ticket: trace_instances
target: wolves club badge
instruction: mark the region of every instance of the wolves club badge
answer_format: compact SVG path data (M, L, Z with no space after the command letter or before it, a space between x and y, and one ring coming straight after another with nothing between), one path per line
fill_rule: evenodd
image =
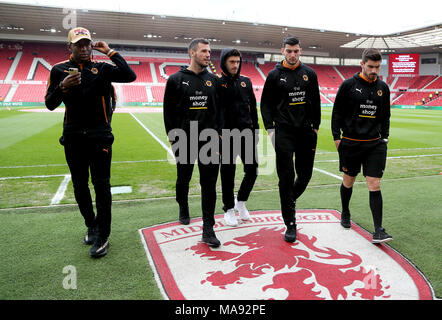
M209 80L206 81L206 86L211 87L212 86L212 82Z
M202 219L193 219L190 225L185 226L175 222L155 226L139 230L140 235L160 289L165 299L174 299L205 300L209 299L230 300L254 300L267 299L286 300L377 299L398 300L433 299L433 290L422 274L407 260L386 244L372 245L371 234L353 223L350 230L342 228L340 224L340 213L333 210L297 210L297 240L293 244L283 241L285 228L280 211L265 211L251 212L251 220L234 227L226 226L222 215L216 216L215 232L222 245L217 248L212 248L201 242L202 226Z

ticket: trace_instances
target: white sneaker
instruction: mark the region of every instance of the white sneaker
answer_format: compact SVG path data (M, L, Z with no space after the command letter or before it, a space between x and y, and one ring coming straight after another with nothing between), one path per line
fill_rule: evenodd
M239 215L242 220L250 220L250 215L245 205L246 202L244 201L237 201L236 197L235 199L235 208L239 213Z
M232 226L236 226L238 225L238 221L237 221L234 209L233 208L226 211L224 215L224 219L227 225Z

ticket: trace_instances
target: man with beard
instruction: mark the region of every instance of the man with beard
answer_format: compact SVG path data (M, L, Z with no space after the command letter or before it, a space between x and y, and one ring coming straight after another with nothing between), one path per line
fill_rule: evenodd
M383 204L380 184L386 164L387 149L390 121L390 93L388 85L378 78L382 58L378 49L370 48L363 51L361 65L361 72L357 73L351 78L344 81L337 92L332 114L331 128L335 144L339 154L340 163L339 168L343 175L343 181L340 188L340 193L342 206L341 225L345 228L351 228L349 204L352 193L352 188L356 178L362 166L369 192L369 202L374 224L373 243L389 242L393 239L382 227Z
M288 242L296 242L296 227L295 210L296 200L302 195L311 179L317 142L317 135L321 119L320 98L317 76L313 69L303 64L299 59L302 52L299 40L294 37L289 37L284 40L281 51L284 56L284 60L276 65L274 69L268 74L263 90L261 102L261 112L264 125L270 136L275 142L276 164L279 181L279 189L282 217L287 228L283 239ZM295 154L295 164L292 158ZM295 170L297 176L295 181Z
M190 224L188 201L189 185L192 175L195 161L197 160L200 176L203 229L202 241L213 247L218 247L221 243L216 237L213 228L215 223L214 215L216 200L216 185L219 167L219 158L214 162L201 161L200 152L203 145L199 139L200 134L204 129L221 130L221 120L217 103L217 85L218 78L207 70L210 60L211 49L208 40L198 38L193 40L189 45L189 53L191 60L190 67L184 68L169 77L166 86L164 98L163 110L165 129L173 148L175 143L180 146L175 152L177 164L176 199L179 205L179 221L183 224ZM195 125L199 126L195 136L191 136L192 129ZM196 151L191 147L196 144ZM184 131L185 137L179 134ZM180 139L185 139L184 143Z

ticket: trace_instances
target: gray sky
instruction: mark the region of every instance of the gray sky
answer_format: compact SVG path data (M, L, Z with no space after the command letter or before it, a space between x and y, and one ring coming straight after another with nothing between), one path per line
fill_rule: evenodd
M139 0L110 1L106 0L77 0L73 1L47 0L27 0L0 1L4 2L72 8L74 4L76 9L103 10L116 11L200 18L208 18L256 23L308 28L376 35L386 35L442 23L442 1L434 0L367 1L353 0L290 0L268 1L250 0L206 0L194 1L172 0L150 0L143 2Z

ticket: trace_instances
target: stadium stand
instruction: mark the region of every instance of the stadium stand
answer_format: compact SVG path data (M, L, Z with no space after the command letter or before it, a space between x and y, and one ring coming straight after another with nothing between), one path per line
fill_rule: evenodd
M437 76L432 75L430 76L419 76L413 77L413 79L414 80L410 81L409 89L421 89L435 79Z
M434 92L405 92L401 97L396 100L394 104L399 105L417 105L422 104L422 99L427 99L431 93L432 94L434 95Z
M361 70L362 69L358 66L336 66L336 67L341 73L345 79L349 79L349 78L353 77L354 74L360 72Z
M46 84L20 84L17 89L13 97L13 101L16 102L35 102L44 101L44 99L46 92Z
M0 101L4 101L5 98L11 87L11 85L9 84L0 84Z
M440 94L435 97L437 98L435 98L431 101L425 104L427 106L442 106L442 95Z
M342 82L342 78L340 76L332 66L324 65L313 65L309 64L309 68L310 66L316 73L318 77L319 86L321 87L330 88L338 88Z
M44 96L50 68L54 65L65 60L70 56L66 44L54 43L24 42L5 41L0 43L0 100L4 101L8 93L11 102L44 102ZM137 105L148 102L162 102L167 78L178 70L183 65L188 65L189 61L184 50L160 51L160 49L138 49L121 47L120 50L137 75L136 83L119 85L120 103L129 103ZM389 75L386 80L390 87L395 105L411 105L422 104L422 98L426 99L424 104L430 106L441 104L441 98L435 95L436 90L442 91L442 77L435 75L416 76L395 78ZM360 70L360 66L341 66L315 65L307 64L316 71L321 91L321 102L327 104L333 103L338 89L343 80L351 77ZM256 99L260 101L265 78L274 67L277 62L256 63L256 55L243 54L242 74L251 78L254 88ZM220 74L221 70L219 63L219 51L212 52L213 72ZM94 53L93 60L110 61L106 56ZM433 98L428 100L429 94L433 94ZM9 79L6 78L9 72Z
M154 100L154 102L162 102L163 100L165 88L165 86L152 86L151 88Z
M277 62L265 62L265 64L259 65L260 70L266 75L275 67L276 63Z
M327 103L334 102L335 100L336 95L338 90L338 88L325 88L327 89L322 88L321 91L321 92L324 96L330 100L330 101L327 101L322 95L321 98L321 103Z
M410 87L409 86L410 82L414 79L411 77L399 77L394 85L394 87L391 87L391 89L406 90Z
M151 73L150 69L150 65L148 61L140 61L139 64L132 64L130 65L133 70L136 74L137 78L135 82L149 82L147 83L153 82ZM128 64L130 61L134 61L135 58L128 58Z
M7 45L2 45L0 48L0 62L1 60L0 67L0 79L5 79L16 55L18 51L16 50L9 49Z
M121 99L125 101L126 102L131 102L129 103L136 102L134 103L141 102L147 102L148 100L147 92L146 90L146 86L140 85L121 85L122 93L122 97L118 98Z
M436 79L431 83L427 86L423 88L427 89L441 89L442 87L442 76L438 76L440 77L436 77L438 78Z

